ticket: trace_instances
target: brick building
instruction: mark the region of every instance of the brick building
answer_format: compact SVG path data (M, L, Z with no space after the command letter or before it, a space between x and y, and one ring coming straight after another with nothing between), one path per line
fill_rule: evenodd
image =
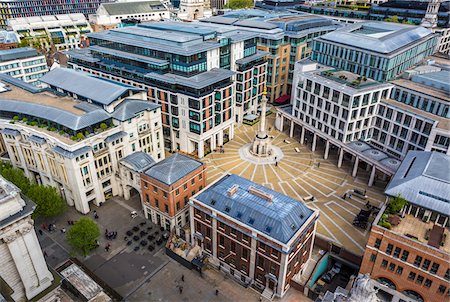
M402 209L398 215L389 214L382 210L373 225L359 273L369 273L385 296L387 301L413 301L436 302L447 301L450 294L450 269L449 264L450 258L449 225L448 215L450 211L450 177L448 173L450 166L450 156L435 152L410 151L385 191L388 196L395 196L399 194L408 200L408 204Z
M291 279L296 273L301 273L305 263L310 257L313 244L318 216L318 212L312 211L301 202L235 175L227 174L190 199L190 209L191 241L193 245L200 245L204 253L210 256L211 263L215 264L222 270L231 275L239 282L245 285L252 285L263 291L263 296L270 299L275 296L282 297L289 288Z
M180 228L189 222L189 215L188 206L189 198L201 190L206 186L206 166L201 162L176 152L175 154L158 163L154 164L148 169L141 173L141 197L146 218L168 230L176 227L177 234L179 234Z

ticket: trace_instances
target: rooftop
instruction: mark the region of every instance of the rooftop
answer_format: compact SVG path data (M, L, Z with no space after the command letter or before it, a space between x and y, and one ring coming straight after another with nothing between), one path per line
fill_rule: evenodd
M140 152L135 152L121 159L120 162L128 165L135 171L140 173L141 172L147 169L154 164L155 164L155 160L147 153L139 151Z
M86 17L81 13L72 13L74 14L50 15L37 16L8 19L8 23L12 28L26 26L37 26L41 27L43 23L58 24L65 23L70 23L78 21L83 21L81 22L87 23Z
M362 155L377 162L391 172L395 172L399 167L402 162L373 147L369 144L363 141L354 141L347 144L350 148L358 152Z
M201 162L185 155L178 153L176 153L171 156L163 160L152 166L143 173L152 178L169 186L176 183L176 182L205 164Z
M130 2L129 1L125 2L103 3L101 4L110 16L117 15L137 14L151 12L157 10L166 10L160 1L134 1Z
M10 182L1 176L0 177L0 228L4 227L23 217L27 216L32 214L36 206L35 204L27 199L22 198L20 189Z
M15 33L12 31L0 30L0 44L17 43L19 43L19 40Z
M411 80L414 82L424 84L422 85L428 86L435 89L435 90L439 90L443 91L446 95L449 100L450 98L450 71L442 70L443 71L426 73L412 76Z
M433 35L431 30L421 27L394 23L382 22L364 22L349 25L319 37L318 40L323 40L343 44L360 49L364 49L373 52L389 55L400 50L405 47L418 42Z
M0 50L0 62L5 62L15 60L22 59L39 56L39 55L36 50L36 49L29 47L23 47L21 48L17 48L5 50Z
M450 171L450 156L438 152L410 151L405 158L385 190L385 194L389 196L396 196L399 194L411 203L430 210L447 215L450 213L450 174L447 172Z
M98 78L90 75L90 74L66 68L56 68L41 77L40 81L53 87L56 87L75 94L79 97L83 97L96 103L104 105L109 105L118 99L129 95L130 92L139 92L143 90L130 85Z
M228 216L240 221L249 227L257 230L267 236L285 244L289 242L292 238L314 212L301 202L292 198L236 175L229 174L224 176L201 192L194 197L198 201L218 211L223 215Z

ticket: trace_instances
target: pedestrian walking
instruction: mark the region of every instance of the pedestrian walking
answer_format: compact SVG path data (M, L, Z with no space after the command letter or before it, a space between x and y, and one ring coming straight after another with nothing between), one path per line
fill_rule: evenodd
M44 257L47 257L48 255L46 251L43 252Z
M218 296L219 292L218 288L217 290L216 288L215 295Z
M183 283L184 281L184 274L182 274L181 279Z
M61 234L62 232L64 234L66 231L65 227L64 229L63 227L61 230Z
M320 162L318 162L317 165L318 169L320 166Z
M38 231L41 236L43 235L43 232L40 228Z
M179 293L182 294L183 288L181 285L179 288Z
M275 164L276 168L278 165L278 161L276 161Z
M99 217L96 212L94 215L95 220L96 219L100 218Z
M259 302L262 302L262 297L259 297Z

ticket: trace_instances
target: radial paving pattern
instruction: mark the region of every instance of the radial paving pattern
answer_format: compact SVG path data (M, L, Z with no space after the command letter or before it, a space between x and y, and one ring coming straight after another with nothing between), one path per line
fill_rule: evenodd
M256 164L242 159L239 153L239 149L252 141L257 129L257 124L252 127L243 125L236 129L235 138L224 146L225 153L214 152L205 157L204 161L207 165L208 184L217 179L224 173L229 172L244 177L299 200L308 200L314 195L314 201L305 202L309 207L320 210L320 217L318 225L318 233L322 236L339 244L357 254L362 256L369 232L352 226L353 219L360 209L365 209L365 201L355 199L345 200L341 198L346 191L355 188L366 189L371 203L378 206L384 201L383 184L369 188L367 186L368 172L359 170L357 179L352 178L350 172L350 162L344 162L342 168L337 168L337 155L331 151L328 160L323 160L323 149L319 147L313 154L309 146L299 144L298 140L299 134L290 139L287 134L274 130L269 133L273 136L273 144L281 149L284 154L277 167L273 164ZM269 125L274 129L273 125L274 119L270 118ZM300 152L296 152L295 148L299 148ZM291 142L286 144L285 140Z

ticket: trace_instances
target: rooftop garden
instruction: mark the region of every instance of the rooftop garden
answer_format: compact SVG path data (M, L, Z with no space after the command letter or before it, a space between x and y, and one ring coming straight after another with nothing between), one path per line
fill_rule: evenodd
M345 73L341 71L337 71L327 70L329 71L324 71L320 74L325 77L330 78L335 81L356 88L361 88L375 83L377 83L373 81L368 79L367 77L349 73Z
M111 120L106 120L104 121L77 131L73 130L51 121L23 115L15 115L10 122L10 124L25 124L29 126L34 127L52 132L61 136L69 139L75 142L78 142L107 130L114 127L114 125Z
M402 197L402 196L398 195L398 196L391 198L388 203L385 211L379 221L378 224L379 225L386 228L390 230L392 227L391 221L390 223L389 220L390 217L398 215L403 208L407 204L407 200Z

